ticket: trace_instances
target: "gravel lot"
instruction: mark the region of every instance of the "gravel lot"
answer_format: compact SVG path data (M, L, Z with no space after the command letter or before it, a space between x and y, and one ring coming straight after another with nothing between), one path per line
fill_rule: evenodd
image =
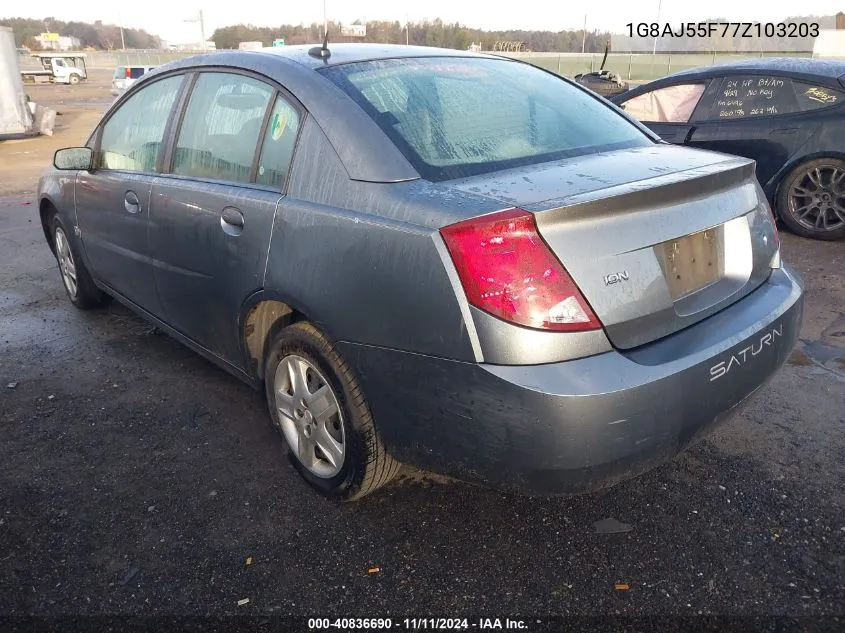
M782 234L784 259L805 275L808 291L802 341L785 367L734 419L664 467L598 494L565 499L515 497L458 483L445 483L409 469L397 483L355 505L336 505L309 491L286 460L281 440L269 426L263 397L116 304L93 314L76 311L66 300L55 263L44 241L33 197L34 179L55 147L83 142L108 98L105 72L74 95L72 87L35 86L32 98L60 106L72 116L53 137L0 145L0 315L0 615L115 614L268 614L388 616L603 614L646 615L708 614L845 615L845 512L843 508L845 406L845 244L813 242ZM594 523L609 517L629 525L630 532L598 534Z

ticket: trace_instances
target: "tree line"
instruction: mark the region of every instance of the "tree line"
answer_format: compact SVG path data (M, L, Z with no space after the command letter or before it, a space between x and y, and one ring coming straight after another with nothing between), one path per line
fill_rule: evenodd
M543 31L515 30L503 31L486 31L436 19L432 21L410 23L406 34L405 24L395 21L366 21L366 37L346 37L341 35L341 24L332 22L328 25L330 42L358 42L404 44L441 47L462 50L468 49L472 43L481 44L483 50L492 50L498 41L522 41L528 50L537 51L581 52L584 35L583 30ZM259 41L269 47L275 39L282 38L290 45L320 42L323 38L323 24L315 23L310 25L283 25L275 27L264 27L241 24L223 27L215 30L211 38L219 49L237 49L240 42ZM598 31L586 31L585 52L601 52L611 33Z
M122 47L120 26L112 24L105 24L101 21L91 23L71 21L67 22L48 17L43 19L15 18L0 18L0 25L11 27L14 32L16 46L20 47L24 46L32 50L39 50L40 46L34 37L45 32L58 33L63 36L75 37L79 39L83 48L92 48L106 50L118 49ZM124 28L122 33L126 48L141 49L151 49L160 48L161 39L141 29Z

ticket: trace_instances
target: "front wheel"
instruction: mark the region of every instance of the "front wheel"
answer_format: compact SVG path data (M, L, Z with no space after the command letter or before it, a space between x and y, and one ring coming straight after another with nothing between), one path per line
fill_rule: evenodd
M845 161L831 158L824 158L811 161L798 166L785 177L781 185L776 201L777 211L784 224L793 232L804 237L823 240L837 240L845 237Z
M292 463L307 482L324 495L346 501L358 499L389 482L398 471L399 465L387 452L376 430L371 412L353 372L326 336L308 322L298 322L279 331L271 341L265 366L265 392L273 424L285 439Z
M80 76L77 74L71 74L69 77L69 82L71 85L75 85L79 83L80 81Z
M54 215L50 223L52 231L56 257L63 284L68 298L76 307L84 310L99 307L107 301L106 295L98 289L75 249L68 236L68 232L58 216Z

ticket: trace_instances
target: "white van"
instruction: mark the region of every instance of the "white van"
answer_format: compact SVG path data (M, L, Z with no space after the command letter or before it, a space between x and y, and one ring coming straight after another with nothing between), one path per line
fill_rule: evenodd
M112 83L111 94L117 96L121 94L138 79L157 66L150 65L141 65L139 66L118 66L115 70Z

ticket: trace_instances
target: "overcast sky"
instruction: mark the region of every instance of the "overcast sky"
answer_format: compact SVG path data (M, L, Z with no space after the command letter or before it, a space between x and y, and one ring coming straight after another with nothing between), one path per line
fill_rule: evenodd
M586 11L588 29L623 31L627 23L652 22L657 20L659 0L500 0L325 0L329 20L349 22L359 19L413 21L438 18L488 30L520 29L557 30L582 28ZM15 6L10 16L8 8L0 8L0 17L22 17L41 18L48 16L67 21L75 20L112 22L145 29L172 43L199 40L199 25L183 22L203 10L206 36L210 37L216 27L244 23L266 26L318 22L323 20L323 3L319 0L262 3L225 0L188 0L182 3L171 0L146 0L126 3L102 0L71 2L64 0L37 0L29 3L4 3L7 7ZM662 0L660 21L674 24L720 17L735 21L775 22L795 14L832 15L845 9L844 0L807 0L798 4L793 0L708 0L701 2L686 0Z

